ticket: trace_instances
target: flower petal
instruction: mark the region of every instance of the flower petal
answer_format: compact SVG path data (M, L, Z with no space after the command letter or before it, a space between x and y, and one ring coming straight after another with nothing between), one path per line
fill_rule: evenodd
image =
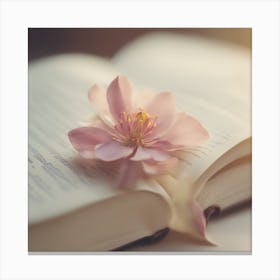
M130 158L133 161L139 161L148 160L152 159L156 161L164 161L168 159L169 157L169 155L163 151L157 150L156 149L144 148L140 146L141 147L138 147L136 152L134 156Z
M100 87L98 85L94 85L89 91L88 94L88 98L89 100L96 110L100 118L108 125L112 126L114 122L113 123L112 117L110 113L108 105L105 91Z
M121 164L118 174L117 182L117 186L121 188L133 188L138 179L141 179L139 178L143 177L143 172L141 168L141 164L137 162L133 162L129 160L123 160L123 162Z
M118 76L117 78L112 81L108 88L107 93L107 99L110 111L110 112L117 122L122 112L130 112L132 107L132 88L130 83L128 79L124 76Z
M203 210L196 200L193 200L191 204L192 213L194 221L195 224L199 233L204 237L205 237L206 231L206 219L204 215Z
M149 137L153 138L154 137L159 137L164 133L167 131L174 121L176 116L175 101L174 97L171 93L167 92L161 92L155 96L153 100L147 108L147 112L150 114L158 116L157 124L156 126Z
M68 134L68 136L70 141L76 150L80 151L87 150L93 150L97 144L110 141L112 139L109 133L108 133L104 130L100 128L94 127L82 127L71 130Z
M104 111L108 112L108 106L106 98L106 94L104 90L96 84L90 88L90 89L88 93L88 99L97 110L99 112L104 112Z
M93 150L84 150L80 152L80 154L83 158L88 159L92 159L96 158L95 153L95 151Z
M198 121L192 117L184 113L178 113L177 116L175 123L173 125L162 138L161 140L165 140L169 142L174 145L182 145L186 147L191 147L195 146L208 139L209 135L206 129L201 125L199 121Z
M165 161L161 162L156 162L152 160L142 162L142 167L145 173L152 175L157 175L163 173L167 172L165 171L170 171L170 169L174 167L178 162L178 159L174 157L171 157Z
M133 151L133 149L134 148L125 146L115 141L111 141L103 144L98 145L95 150L95 154L96 158L100 159L104 161L112 161L129 156Z
M155 97L155 93L152 91L148 89L142 89L144 90L140 90L135 96L134 103L134 108L137 109L142 109L146 110L148 105L149 105L154 98Z

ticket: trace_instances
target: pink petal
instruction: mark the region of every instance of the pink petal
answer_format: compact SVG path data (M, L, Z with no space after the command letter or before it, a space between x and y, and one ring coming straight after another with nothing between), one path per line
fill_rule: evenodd
M178 162L178 159L174 157L170 157L170 158L163 162L156 162L152 160L148 161L143 161L142 164L143 169L145 173L152 175L155 175L159 174L167 172L165 171L170 171L170 169L174 167Z
M99 116L106 124L113 125L111 114L110 114L108 105L105 91L97 85L95 85L89 90L88 94L88 98L89 100L95 108L96 109Z
M135 96L134 105L135 109L142 109L146 110L148 105L149 105L154 98L155 97L155 93L152 91L148 89L143 89L145 90L140 90Z
M144 148L140 146L141 147L138 147L136 152L134 156L130 158L131 160L135 161L139 161L148 160L152 159L156 161L164 161L168 159L169 157L169 155L163 151L158 150L149 148Z
M104 90L100 87L97 85L93 85L90 89L88 93L88 98L89 100L92 104L98 111L98 112L102 112L107 111L108 113L108 106L106 98L106 94Z
M97 144L110 141L111 140L111 136L105 130L95 127L82 127L71 130L68 134L68 136L70 141L76 150L80 151L87 150L93 150Z
M156 95L153 100L149 106L147 106L147 111L149 114L158 116L157 124L155 128L153 130L151 135L150 136L151 138L160 136L167 131L170 126L171 126L175 119L176 114L174 113L176 112L175 105L175 101L174 97L171 93L167 92L163 92Z
M96 158L95 153L95 151L93 150L84 150L80 152L80 154L83 158L88 159L92 159Z
M197 120L190 116L184 113L178 113L177 118L174 124L173 125L162 138L163 142L165 140L169 142L174 145L182 145L186 147L191 147L195 146L208 139L209 135L207 131Z
M128 79L124 76L118 76L117 78L112 81L108 88L107 93L107 99L108 103L111 113L115 119L116 120L118 120L122 112L130 112L132 107L132 88L130 83Z
M124 160L121 164L118 174L119 175L117 179L117 186L123 188L130 188L130 189L134 186L138 179L140 179L143 175L142 171L141 166L138 162L132 162L129 160Z
M206 229L206 220L204 215L203 210L196 200L193 200L191 206L194 222L197 228L199 233L204 237L205 237Z
M98 145L95 150L95 154L96 158L98 158L104 161L112 161L129 156L133 151L133 149L134 148L125 146L115 141L111 141L103 144Z

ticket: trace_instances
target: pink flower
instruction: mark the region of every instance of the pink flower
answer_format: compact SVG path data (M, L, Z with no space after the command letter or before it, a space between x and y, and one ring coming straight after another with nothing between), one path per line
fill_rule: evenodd
M162 92L156 95L148 90L138 92L138 95L133 95L132 87L128 79L124 76L119 76L112 81L107 90L107 94L97 85L92 86L88 94L89 100L96 108L98 112L98 119L89 126L77 128L70 131L68 135L72 144L82 157L89 159L96 159L106 162L119 161L119 185L123 186L131 183L141 175L146 174L159 174L166 171L178 161L172 154L173 151L189 148L196 146L209 137L205 128L195 119L185 113L176 113L175 106L175 101L173 95L168 92Z

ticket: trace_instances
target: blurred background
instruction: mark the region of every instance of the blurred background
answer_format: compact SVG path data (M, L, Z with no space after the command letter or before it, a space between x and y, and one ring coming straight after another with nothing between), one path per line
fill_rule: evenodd
M203 36L217 38L241 45L251 48L251 28L29 28L28 33L28 57L29 61L40 58L56 54L65 53L84 53L93 54L106 57L111 57L123 46L130 41L140 36L149 32L160 31L167 31L172 33L189 34L195 34Z

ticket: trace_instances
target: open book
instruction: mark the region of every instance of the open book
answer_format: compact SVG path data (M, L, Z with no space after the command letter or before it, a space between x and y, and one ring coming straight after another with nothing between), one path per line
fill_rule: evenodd
M151 236L165 228L169 228L198 237L207 238L205 228L206 220L213 212L225 210L251 199L251 58L250 49L221 41L192 36L185 37L161 33L151 33L125 46L111 60L90 55L72 54L54 56L29 63L29 193L28 198L29 212L29 251L95 251L112 250L147 236ZM114 188L113 183L115 175L113 170L105 170L95 162L89 160L81 159L73 149L67 137L68 131L79 126L94 114L87 98L87 92L92 85L98 83L105 87L119 74L126 74L137 88L150 88L157 92L168 90L175 94L178 111L184 111L198 119L207 129L210 135L209 140L194 149L178 153L180 163L176 172L137 182L136 188L128 190Z

